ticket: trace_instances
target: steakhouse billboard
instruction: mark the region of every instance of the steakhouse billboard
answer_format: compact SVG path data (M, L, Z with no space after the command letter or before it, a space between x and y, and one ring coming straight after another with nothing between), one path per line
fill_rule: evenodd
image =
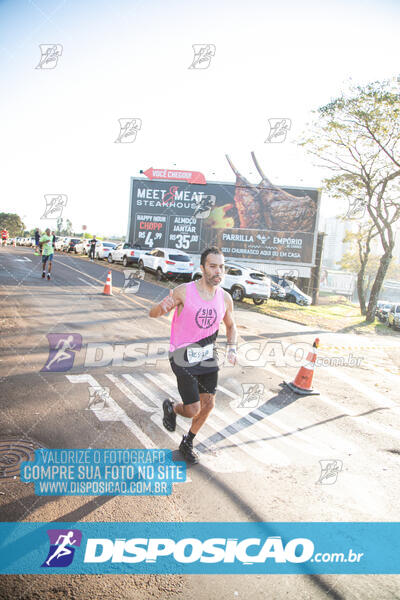
M149 250L159 246L179 249L191 254L200 254L208 245L216 245L221 248L227 258L249 259L266 263L290 263L313 267L318 226L319 192L316 188L277 188L265 177L253 154L253 159L262 177L261 182L257 185L250 184L235 168L227 156L228 161L236 175L236 183L211 182L201 185L167 181L151 181L141 178L131 178L130 210L127 240Z

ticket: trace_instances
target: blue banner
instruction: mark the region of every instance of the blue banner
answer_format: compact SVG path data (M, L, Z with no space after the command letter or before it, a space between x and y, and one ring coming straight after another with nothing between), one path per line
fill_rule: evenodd
M47 573L82 574L268 574L400 574L400 523L176 523L30 523L0 523L0 574L43 574Z

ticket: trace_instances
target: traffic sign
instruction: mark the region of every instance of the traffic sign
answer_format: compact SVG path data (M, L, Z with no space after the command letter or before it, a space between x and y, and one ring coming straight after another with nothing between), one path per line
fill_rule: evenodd
M176 169L155 169L152 167L144 171L140 171L145 175L151 180L156 179L164 179L176 181L179 180L194 184L200 184L205 185L206 181L204 176L202 173L193 171L184 171Z

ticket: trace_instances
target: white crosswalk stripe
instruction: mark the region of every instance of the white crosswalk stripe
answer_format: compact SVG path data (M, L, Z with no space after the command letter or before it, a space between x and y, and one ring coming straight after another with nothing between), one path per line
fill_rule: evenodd
M249 469L260 473L266 465L287 466L299 461L305 464L310 459L333 456L333 451L337 452L339 458L343 453L362 451L352 437L340 431L335 419L339 417L350 419L361 433L370 426L383 432L387 428L382 424L373 424L372 419L364 420L362 425L359 417L328 398L321 395L318 399L335 411L336 415L323 421L316 421L312 407L293 403L284 406L284 412L266 397L264 404L255 408L240 408L241 396L219 383L217 393L222 401L213 410L207 421L195 438L195 447L201 454L201 463L215 473L228 473L243 472ZM110 399L109 406L102 410L93 410L100 421L122 421L145 447L166 447L159 443L160 434L169 439L173 449L178 449L183 434L188 431L190 421L178 416L176 432L168 432L162 424L162 402L167 397L180 401L175 378L170 374L141 371L137 374L104 374L107 378L137 410L147 413L148 417L142 419L139 427L134 417L129 417L114 399ZM93 386L99 385L93 377L86 375L68 377L73 383L86 382ZM386 404L392 407L392 403L385 398Z
M278 419L274 413L274 408L261 411L258 407L250 410L239 409L241 397L219 384L218 389L232 399L230 406L231 410L240 415L245 414L245 418L249 421L255 424L256 431L260 430L262 435L270 441L270 439L285 437L285 444L298 451L306 452L314 456L321 456L321 451L326 450L326 444L322 445L311 439L308 434L303 433L296 428L290 432L290 422L287 421L287 415L285 415L285 425ZM287 437L291 433L295 434L295 439ZM268 416L268 426L265 420L265 416Z
M162 401L166 398L166 394L157 396L146 384L141 377L124 374L122 377L137 389L151 401L157 413L151 416L152 422L160 428L163 433L168 435L173 441L175 446L179 446L183 434L187 433L188 425L184 429L177 421L177 429L181 433L170 432L163 427L161 413ZM245 470L243 464L231 457L219 456L215 456L215 449L211 444L207 444L205 435L201 432L197 434L196 439L205 446L202 458L204 465L216 472L240 472ZM148 379L153 376L148 373L143 373Z
M251 433L246 430L246 428L242 427L231 418L227 417L222 411L215 407L207 422L214 430L215 434L210 437L216 442L221 441L217 438L222 438L228 441L228 445L233 444L237 446L244 452L264 464L272 465L271 463L283 465L288 465L290 462L285 454L274 449L268 446L268 452L265 444L259 443L252 427ZM158 374L176 397L177 393L174 389L175 382L172 377L162 373ZM245 419L241 425L246 425ZM180 400L179 395L176 399Z

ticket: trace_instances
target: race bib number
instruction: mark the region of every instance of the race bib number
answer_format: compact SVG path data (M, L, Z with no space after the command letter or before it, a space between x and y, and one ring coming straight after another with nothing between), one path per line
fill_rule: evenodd
M204 347L192 348L187 348L187 357L189 363L195 363L212 358L213 358L213 344L210 344Z

